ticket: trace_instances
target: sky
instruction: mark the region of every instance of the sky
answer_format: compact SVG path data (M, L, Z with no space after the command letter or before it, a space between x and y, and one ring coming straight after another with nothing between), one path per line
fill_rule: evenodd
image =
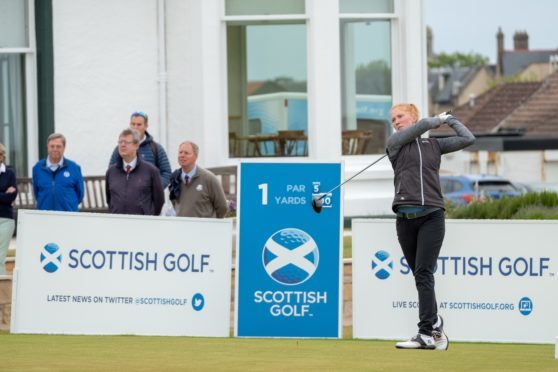
M517 31L526 31L529 36L529 49L558 49L558 4L558 0L423 0L424 10L424 23L433 29L433 48L435 53L447 52L477 53L489 58L490 63L496 62L496 34L500 26L504 34L504 47L508 50L513 50L513 34ZM264 80L282 76L289 76L297 80L307 80L306 63L306 29L304 25L279 25L277 26L253 26L248 29L248 50L249 80ZM389 62L390 47L382 44L381 40L389 40L389 23L376 21L359 28L355 35L362 35L362 40L356 39L356 43L362 47L356 49L356 63L366 63L379 58ZM379 47L372 50L362 46L371 43ZM250 44L259 46L251 49Z
M504 34L504 49L513 50L513 34L517 31L526 31L529 36L529 49L558 49L558 29L556 25L558 18L558 0L423 0L424 8L425 24L431 27L433 31L433 47L434 53L444 52L449 53L458 52L467 53L474 52L488 57L491 63L495 63L496 57L496 34L500 26Z

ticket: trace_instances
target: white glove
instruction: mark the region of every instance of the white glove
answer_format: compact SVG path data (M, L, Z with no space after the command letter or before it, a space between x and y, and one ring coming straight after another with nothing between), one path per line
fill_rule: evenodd
M450 112L448 111L449 112L444 112L437 115L437 116L441 121L441 123L443 123L447 122L448 118L452 116Z

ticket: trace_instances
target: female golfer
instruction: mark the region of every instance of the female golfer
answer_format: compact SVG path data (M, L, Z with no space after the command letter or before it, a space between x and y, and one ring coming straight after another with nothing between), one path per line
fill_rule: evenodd
M394 171L395 196L392 206L393 211L397 214L396 227L398 239L407 262L413 273L418 294L419 312L418 334L407 341L397 343L395 347L403 349L429 349L448 350L448 340L443 329L443 319L438 315L434 284L434 270L440 251L445 233L444 204L439 181L439 171L442 154L453 152L473 144L475 138L469 130L454 117L446 112L435 117L418 120L419 114L417 107L413 104L397 104L391 108L392 124L396 131L387 141L387 152ZM446 122L457 134L447 138L421 138L421 135L431 129L437 128Z

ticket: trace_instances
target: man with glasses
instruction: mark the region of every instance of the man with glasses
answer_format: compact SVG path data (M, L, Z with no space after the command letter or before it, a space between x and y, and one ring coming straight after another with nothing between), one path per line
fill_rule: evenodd
M121 132L118 142L118 161L109 167L106 173L106 196L110 213L119 214L150 215L156 216L160 214L164 201L164 194L159 172L155 166L138 156L138 149L140 145L140 133L133 129L127 128Z
M64 135L57 133L53 133L47 139L47 158L38 161L33 168L32 172L33 190L38 210L69 211L78 211L78 206L82 201L84 194L84 182L80 166L74 162L64 157L66 142Z
M153 136L147 132L148 124L148 117L146 113L139 111L131 114L130 121L130 128L137 130L140 135L140 143L138 153L141 159L154 165L160 173L161 183L164 189L168 185L172 171L166 152L162 146L154 141ZM118 147L114 149L114 150L109 163L109 167L117 162L119 157Z

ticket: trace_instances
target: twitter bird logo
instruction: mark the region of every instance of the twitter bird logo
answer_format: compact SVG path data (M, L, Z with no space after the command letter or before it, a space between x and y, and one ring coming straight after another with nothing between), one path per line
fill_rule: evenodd
M192 301L191 301L193 309L196 311L201 311L203 308L205 304L205 301L203 295L199 293L197 293L192 297Z

